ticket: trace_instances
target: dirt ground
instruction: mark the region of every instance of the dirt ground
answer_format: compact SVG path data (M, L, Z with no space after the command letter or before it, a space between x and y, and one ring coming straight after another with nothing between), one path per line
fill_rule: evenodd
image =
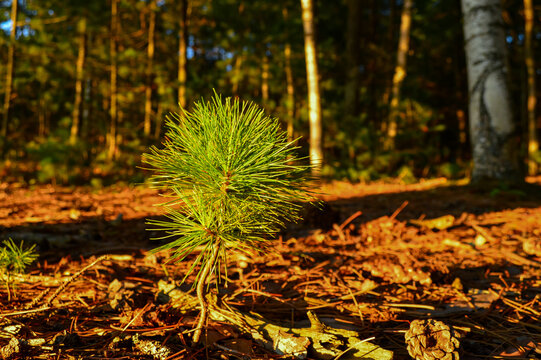
M267 322L293 328L310 326L308 312L315 314L327 327L354 330L360 338L394 353L394 359L409 359L408 350L420 359L458 359L541 359L541 178L528 178L529 186L519 189L492 188L480 189L436 178L411 185L382 183L371 184L325 183L318 189L325 204L322 210L306 208L304 223L289 226L273 242L271 253L251 256L233 255L228 260L228 282L216 290L220 305L233 311L260 316ZM161 234L145 230L145 219L162 216L161 209L155 205L165 200L154 191L142 187L76 188L41 186L24 189L13 184L0 184L0 239L24 240L24 244L38 244L40 257L24 275L12 275L8 284L4 273L0 287L0 354L5 359L29 358L34 359L284 359L292 356L276 354L237 326L224 321L210 320L203 344L192 344L190 334L199 311L181 311L160 295L159 282L178 283L190 265L189 261L177 264L166 263L167 253L150 253L160 242L149 239ZM353 358L346 343L329 359ZM307 345L308 358L324 358ZM437 336L443 326L444 339Z

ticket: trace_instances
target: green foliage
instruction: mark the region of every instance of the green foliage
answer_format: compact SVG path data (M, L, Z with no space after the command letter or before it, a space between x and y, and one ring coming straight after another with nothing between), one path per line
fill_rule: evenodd
M42 139L37 139L28 143L26 149L30 159L37 163L36 180L41 183L52 181L60 183L67 183L74 180L80 171L83 164L85 152L84 144L80 143L73 145L68 144L66 140L56 136L52 136Z
M171 57L171 49L178 49L182 1L141 1L119 0L119 18L141 21L122 21L122 32L117 34L118 94L116 133L119 150L113 159L107 156L107 140L112 128L110 120L111 100L111 2L43 0L19 2L19 18L26 25L19 29L16 43L13 96L9 111L8 136L0 141L0 158L16 163L28 161L40 165L33 177L39 182L70 182L105 177L105 185L119 178L132 181L134 165L142 150L132 144L138 140L145 149L161 133L161 115L177 108L179 53ZM368 181L397 175L402 166L409 166L416 178L457 172L444 164L457 164L461 174L469 157L469 146L460 142L459 118L464 116L468 90L464 56L460 1L417 0L414 8L406 73L400 92L396 154L388 154L383 149L400 25L403 1L377 1L362 5L359 18L367 20L354 35L347 31L348 1L318 1L315 19L318 27L317 47L325 146L326 175L356 181ZM186 92L188 104L197 96L208 96L212 87L225 89L229 95L242 94L243 98L261 103L268 113L289 120L288 105L294 105L293 123L295 136L309 137L308 109L301 8L296 0L285 0L280 2L217 0L210 1L190 1ZM79 43L81 39L77 30L83 16L87 20L85 61L83 67L82 100L78 135L85 151L67 146L73 116ZM524 43L510 36L509 51L512 93L521 94ZM524 29L521 2L505 2L508 31L520 34ZM0 30L0 92L5 81L9 28ZM345 108L345 91L351 79L350 54L357 73L355 109ZM150 69L147 59L150 12L156 13L155 50ZM143 135L145 90L151 90L151 136ZM294 103L288 104L285 47L291 48L291 68ZM268 98L263 101L262 80L262 58L269 58ZM0 22L9 21L11 1L0 1ZM357 54L353 57L346 44L357 43ZM536 46L533 55L539 57L541 47ZM308 153L306 140L301 151ZM10 179L16 178L11 167Z
M149 153L143 155L143 160L154 173L150 181L155 188L166 189L173 199L165 204L168 221L152 220L146 222L155 230L164 230L167 234L159 239L172 240L155 250L174 249L172 259L180 261L197 249L202 249L191 270L199 263L206 264L212 257L214 251L219 248L218 261L224 261L229 250L238 250L248 252L264 249L270 236L275 233L288 221L299 220L300 201L312 200L307 188L307 166L297 164L296 149L292 142L287 142L287 134L280 130L278 120L265 115L263 111L254 104L228 98L224 102L219 95L215 95L210 102L196 102L192 112L182 111L182 115L174 114L166 120L168 129L162 150L152 146ZM214 269L219 272L219 266Z
M29 265L38 258L38 254L35 251L35 245L25 249L22 240L18 247L11 238L3 241L3 247L0 247L0 269L7 273L23 273L28 265Z

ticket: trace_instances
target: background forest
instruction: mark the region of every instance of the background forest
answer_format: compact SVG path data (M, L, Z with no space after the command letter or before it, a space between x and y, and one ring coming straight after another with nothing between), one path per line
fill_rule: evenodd
M222 94L256 102L282 121L292 138L301 137L302 153L308 156L309 124L306 69L301 1L295 0L263 1L223 0L119 0L101 1L19 0L15 7L12 1L0 1L0 91L2 99L0 178L16 181L61 183L126 179L141 182L140 155L149 145L159 143L166 113L178 111L178 103L189 108L194 101L211 96L213 89ZM469 175L471 154L468 125L468 90L460 0L418 0L345 0L337 1L314 1L313 16L315 31L323 141L323 175L363 182L393 175L407 181L434 176L458 177ZM530 60L541 58L541 6L534 7L530 27L525 21L524 0L504 0L502 5L510 67L512 100L522 139L520 152L525 163L529 156L539 163L539 151L528 154L528 142L539 130L539 117L535 118L536 78L541 72Z

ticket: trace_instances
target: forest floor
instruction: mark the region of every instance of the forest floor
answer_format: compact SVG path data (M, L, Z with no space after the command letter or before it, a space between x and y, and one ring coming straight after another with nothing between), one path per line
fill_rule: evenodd
M541 358L541 177L528 179L530 186L520 190L475 188L437 178L410 185L377 183L365 185L334 182L322 185L320 191L327 204L322 211L307 208L304 223L291 226L273 241L271 253L252 256L232 255L227 261L229 281L218 293L222 308L262 317L266 321L286 327L307 327L309 311L330 327L357 331L358 337L394 353L394 359L409 359L405 333L416 323L419 341L410 340L410 349L426 359L439 358L436 347L460 346L461 359ZM101 189L40 186L25 189L14 184L0 184L0 238L38 244L40 257L24 275L12 275L8 284L0 282L0 354L6 359L26 358L39 359L272 359L290 358L265 348L238 327L224 321L210 320L203 344L192 344L190 333L199 311L181 311L160 293L161 285L181 281L190 263L166 264L167 254L149 252L159 243L148 239L160 235L145 230L145 219L163 215L157 204L165 200L154 191L139 187L113 187ZM448 329L446 340L454 345L444 344L430 323ZM344 343L337 355L322 358L345 359L352 356ZM308 347L308 358L317 357Z

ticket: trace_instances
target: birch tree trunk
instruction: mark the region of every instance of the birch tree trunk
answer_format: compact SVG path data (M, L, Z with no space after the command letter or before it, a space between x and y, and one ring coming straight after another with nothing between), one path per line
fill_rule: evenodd
M303 25L304 33L306 70L307 74L308 96L308 103L310 130L310 162L313 168L313 173L319 173L321 169L323 159L322 136L322 127L321 114L320 97L318 79L318 71L316 49L316 44L314 31L313 8L312 0L301 0Z
M411 22L411 11L413 4L413 0L404 0L404 3L401 17L400 34L397 55L397 61L392 82L391 97L387 130L387 135L384 144L385 149L392 150L395 148L395 141L397 130L398 107L400 98L400 87L406 75L406 70L407 56L409 49L409 45Z
M15 43L16 39L17 22L18 6L18 0L12 0L11 9L11 25L10 40L8 48L8 56L7 63L5 88L3 110L2 125L0 133L2 137L7 137L7 131L9 112L10 106L14 72Z
M145 98L144 121L144 135L149 138L151 131L152 103L153 70L154 48L155 50L154 38L156 19L156 4L154 0L151 0L149 6L149 19L148 40L147 53L146 76Z
M187 103L186 91L187 73L187 51L188 33L189 5L188 0L180 0L180 4L181 8L180 10L179 25L179 48L178 71L178 80L179 84L178 95L178 99L179 105L183 108L185 108Z
M525 55L525 62L527 70L527 83L528 87L527 102L528 134L528 171L529 175L535 175L538 171L538 165L534 158L539 149L539 144L537 136L536 115L535 109L536 107L536 94L535 67L532 42L532 36L534 16L534 11L532 3L532 0L524 0L525 35L524 49Z
M473 161L472 182L476 183L486 180L497 180L513 182L521 180L520 175L518 151L519 144L516 138L515 126L507 75L508 69L506 58L506 47L500 0L462 0L462 9L464 20L464 34L466 58L468 75L470 134L472 146Z
M86 28L87 22L86 17L82 17L79 21L77 28L79 33L78 48L78 53L76 65L76 75L75 94L74 107L72 115L72 122L70 132L70 144L74 144L78 137L81 119L81 109L83 96L84 69L86 53Z
M118 25L118 0L111 0L111 28L110 51L111 62L110 77L110 128L108 136L108 146L107 157L109 161L114 158L116 151L117 143L116 145L118 112L117 107L117 75L118 71L117 66L117 47Z

